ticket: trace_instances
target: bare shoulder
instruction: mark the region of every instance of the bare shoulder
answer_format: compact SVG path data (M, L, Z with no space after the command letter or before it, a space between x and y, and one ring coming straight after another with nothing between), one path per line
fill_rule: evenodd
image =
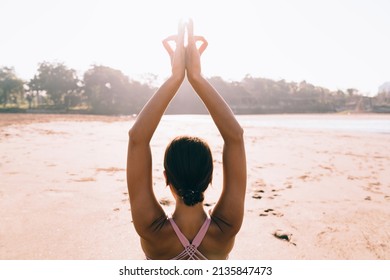
M145 235L141 236L141 245L143 250L148 258L157 260L172 259L176 254L176 252L179 252L183 249L176 236L174 232L167 216L159 218L161 219L156 220Z
M236 233L232 229L229 225L212 216L211 217L211 222L207 233L199 249L206 254L209 259L226 259L233 247Z

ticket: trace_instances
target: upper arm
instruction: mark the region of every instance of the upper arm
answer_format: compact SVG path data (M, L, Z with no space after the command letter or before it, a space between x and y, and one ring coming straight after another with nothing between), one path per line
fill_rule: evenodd
M148 239L148 236L154 231L153 226L155 221L158 220L165 215L164 211L154 195L152 177L152 160L151 151L149 143L133 143L129 138L127 165L127 182L129 193L131 211L134 225L136 230L141 237Z
M243 221L246 186L246 178L247 174L246 169L246 161L245 148L242 134L241 137L236 141L224 144L223 153L223 190L220 198L212 213L222 231L227 232L234 236L239 230Z

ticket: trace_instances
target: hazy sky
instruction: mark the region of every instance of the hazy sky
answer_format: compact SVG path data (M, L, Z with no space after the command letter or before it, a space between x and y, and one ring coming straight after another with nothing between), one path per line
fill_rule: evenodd
M39 61L63 62L69 67L78 70L80 75L93 64L102 64L121 70L127 75L138 79L145 73L158 74L161 79L170 74L169 60L160 42L163 38L176 32L178 20L183 17L193 17L195 24L195 33L206 36L210 44L203 56L203 71L206 76L218 75L225 79L240 80L246 75L299 82L303 80L317 85L335 89L357 88L365 93L376 94L378 86L390 79L390 0L329 0L325 1L295 0L195 0L191 1L179 0L44 0L0 0L0 26L1 30L0 53L0 66L13 66L20 77L28 80L35 74Z

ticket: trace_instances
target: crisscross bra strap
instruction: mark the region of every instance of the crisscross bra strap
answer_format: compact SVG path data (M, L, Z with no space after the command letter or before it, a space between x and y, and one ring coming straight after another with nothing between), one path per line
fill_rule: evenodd
M210 217L207 217L205 221L197 234L191 244L188 240L180 230L177 225L172 218L168 218L175 232L183 246L185 248L191 245L192 245L197 248L201 243L209 227L211 221Z
M195 237L193 241L192 242L193 245L197 247L200 245L204 238L206 234L210 224L211 220L209 217L207 217L201 228L198 233Z

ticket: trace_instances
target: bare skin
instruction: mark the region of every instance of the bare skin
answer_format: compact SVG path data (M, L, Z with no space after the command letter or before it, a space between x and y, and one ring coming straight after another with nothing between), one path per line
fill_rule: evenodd
M163 44L171 58L172 75L158 90L144 107L129 132L129 139L127 169L127 180L133 221L135 228L141 239L141 245L146 255L152 259L171 259L182 252L183 248L173 229L167 219L166 214L153 193L152 170L152 158L150 146L150 141L169 103L173 98L184 79L187 71L187 78L207 108L221 134L224 141L223 156L223 188L221 196L210 215L212 219L209 229L198 250L209 259L226 259L234 244L234 239L240 228L243 220L245 191L246 185L246 164L243 131L229 107L216 90L202 77L200 57L207 46L207 42L202 36L193 36L193 24L191 20L187 25L179 23L178 34L164 39ZM186 237L191 241L207 217L202 202L190 207L184 204L181 198L177 196L170 185L176 204L173 219ZM188 33L188 45L184 48L184 31L187 26ZM169 41L176 41L176 50L171 49ZM197 41L203 42L199 48L195 47Z

